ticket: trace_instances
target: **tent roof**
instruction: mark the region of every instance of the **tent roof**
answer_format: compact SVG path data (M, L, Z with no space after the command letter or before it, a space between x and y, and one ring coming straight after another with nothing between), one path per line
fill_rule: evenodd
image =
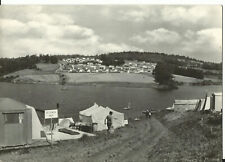
M95 103L92 107L91 105L91 107L79 112L81 115L90 116L94 113L96 113L96 112L101 110L105 111Z
M112 113L123 114L121 113L111 109L108 107L106 107L100 106L95 103L93 106L84 110L79 112L81 115L90 116L94 114L102 112L100 113L103 113L104 112L108 114L109 110L110 111L114 112Z
M123 114L123 113L116 111L108 107L105 108L109 111L112 111L113 113L122 114Z
M178 105L194 105L200 100L194 99L192 100L175 100L175 103L173 104Z
M217 92L219 93L213 93L213 95L218 96L222 96L222 92Z
M20 102L10 98L0 98L0 110L1 112L5 111L3 112L12 111L16 111L20 110L18 111L24 110L26 109L26 105Z

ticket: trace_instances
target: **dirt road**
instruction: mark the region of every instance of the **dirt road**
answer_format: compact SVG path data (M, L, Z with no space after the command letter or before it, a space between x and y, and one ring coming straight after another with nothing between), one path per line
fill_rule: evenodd
M147 157L148 153L154 145L156 145L158 141L162 136L166 135L168 131L157 119L153 118L150 118L152 119L141 121L143 122L135 121L133 132L123 132L123 136L119 139L121 140L116 140L108 141L108 143L100 143L96 145L98 149L90 154L87 160L88 161L92 162L119 161L127 161L132 162L143 161L147 161Z

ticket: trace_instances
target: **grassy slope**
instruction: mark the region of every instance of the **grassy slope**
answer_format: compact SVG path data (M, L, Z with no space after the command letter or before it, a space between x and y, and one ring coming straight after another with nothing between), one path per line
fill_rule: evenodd
M207 114L202 114L198 112L189 112L177 119L168 121L164 116L168 113L161 113L155 115L163 124L160 130L158 123L157 125L157 120L147 120L143 119L137 122L131 120L129 126L118 130L112 135L108 135L104 132L100 132L97 137L85 137L79 140L64 141L52 148L48 147L45 148L31 149L27 151L20 151L8 153L0 155L0 159L4 161L49 161L55 162L59 161L61 162L74 161L78 162L91 161L95 161L97 162L106 160L111 161L137 161L138 158L141 161L168 161L172 162L177 161L213 161L221 161L222 151L222 139L221 118ZM161 133L161 130L166 130L167 133Z
M160 156L162 160L167 161L212 161L210 162L217 161L221 161L222 155L222 129L221 127L222 123L221 116L217 116L209 114L202 114L199 112L190 112L186 116L171 122L163 121L166 124L170 131L167 137L163 137L155 148L156 152L150 152L148 156L150 160L158 159L158 156Z
M22 70L12 73L11 73L6 76L14 76L18 77L14 80L17 82L19 81L20 82L30 83L37 82L51 83L55 83L59 82L59 76L56 74L54 74L56 69L58 68L58 65L56 64L48 64L40 63L36 65L39 70L33 69L26 69Z

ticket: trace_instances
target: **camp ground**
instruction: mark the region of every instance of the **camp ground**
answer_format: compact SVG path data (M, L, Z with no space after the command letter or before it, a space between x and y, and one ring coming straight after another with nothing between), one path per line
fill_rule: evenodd
M79 139L85 135L88 136L96 136L97 132L107 130L107 126L105 123L105 119L109 112L113 112L113 120L112 124L113 130L117 128L123 127L128 124L128 120L125 120L125 114L114 110L111 108L102 106L95 103L90 107L79 112L79 118L76 119L76 121L72 118L74 114L69 117L65 118L61 118L60 113L55 116L56 118L51 118L45 116L46 112L59 112L54 110L37 110L33 107L20 102L13 99L7 98L0 98L0 150L4 150L26 148L32 147L49 146L53 144L59 144L59 141L68 140L74 140ZM180 100L176 99L173 104L168 110L173 110L174 112L167 115L168 121L174 120L179 118L187 111L204 111L221 112L222 106L222 93L212 93L211 96L207 95L202 99L198 99ZM129 121L138 123L143 119L138 117L133 120ZM155 115L159 112L154 112ZM110 133L114 133L114 131L110 132ZM150 124L152 121L150 119Z

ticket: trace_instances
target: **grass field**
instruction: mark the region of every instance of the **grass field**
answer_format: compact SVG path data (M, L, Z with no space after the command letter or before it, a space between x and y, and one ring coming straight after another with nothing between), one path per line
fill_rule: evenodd
M119 82L136 83L154 83L154 78L141 74L136 74L118 73L66 73L67 81L67 83L87 83L104 82Z
M189 83L193 83L203 81L201 79L197 79L195 78L178 75L175 75L173 74L175 80L179 82Z
M40 64L36 64L37 68L41 70L41 71L50 72L55 72L55 70L59 68L59 65L57 64L53 64L39 63Z
M11 73L8 74L3 77L15 77L19 76L32 75L50 74L56 73L55 72L55 70L59 67L58 64L50 64L38 63L40 64L36 64L36 65L39 70L35 69L25 69L21 70Z
M42 74L42 71L40 71L33 69L23 69L25 70L21 70L11 73L10 73L4 76L7 77L14 76L18 76L31 75Z
M44 75L27 75L19 76L18 78L14 79L14 82L32 83L38 83L36 82L43 83L58 83L59 81L59 76L55 74L44 74L46 75L42 74Z

